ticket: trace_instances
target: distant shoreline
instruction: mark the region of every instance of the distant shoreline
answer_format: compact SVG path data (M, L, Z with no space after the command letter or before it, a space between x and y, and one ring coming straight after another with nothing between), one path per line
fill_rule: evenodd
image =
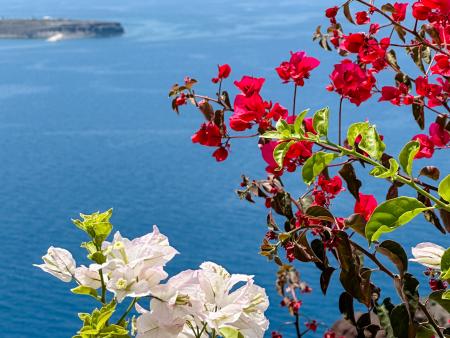
M78 20L62 19L45 18L41 19L0 19L0 39L46 39L49 41L56 41L66 39L71 39L120 36L125 32L123 26L117 22L113 22L90 20Z

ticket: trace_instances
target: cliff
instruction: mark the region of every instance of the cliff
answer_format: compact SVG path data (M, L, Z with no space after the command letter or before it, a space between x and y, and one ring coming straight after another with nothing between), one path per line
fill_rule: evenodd
M12 20L0 20L0 39L52 39L56 40L68 38L99 37L109 37L123 34L124 30L121 24L116 22L89 21L79 20L53 19L14 19Z

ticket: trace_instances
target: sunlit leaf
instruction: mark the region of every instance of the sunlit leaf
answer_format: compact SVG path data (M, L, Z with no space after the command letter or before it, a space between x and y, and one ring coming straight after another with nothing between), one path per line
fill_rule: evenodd
M365 235L369 243L377 240L382 234L392 232L397 228L409 222L419 214L425 210L433 209L431 207L427 207L421 202L414 198L402 196L402 197L395 198L381 203L374 211L366 226Z
M420 146L419 142L415 141L410 141L404 146L399 155L399 161L402 168L409 176L412 176L412 171L413 161L420 148Z
M337 155L332 153L317 152L311 156L304 164L302 169L302 173L303 181L308 185L312 184L317 176L335 159Z

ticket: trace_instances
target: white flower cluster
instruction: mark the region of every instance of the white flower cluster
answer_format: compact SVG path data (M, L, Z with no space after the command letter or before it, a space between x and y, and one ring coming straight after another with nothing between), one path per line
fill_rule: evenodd
M50 247L43 259L44 263L36 266L65 282L75 281L80 285L94 289L102 288L102 278L106 289L113 293L117 302L122 302L125 297L139 298L150 295L150 310L145 309L136 303L136 308L140 315L136 320L137 338L169 338L208 337L212 332L221 337L223 330L235 330L245 337L262 338L269 325L264 313L269 303L264 289L254 284L253 276L228 273L223 267L211 262L206 262L201 265L199 270L186 270L171 278L164 284L159 283L169 276L163 268L178 252L170 246L167 237L161 234L155 225L153 232L132 240L123 237L116 231L112 242L103 242L101 250L106 259L106 263L75 267L76 263L70 252L61 248Z
M264 288L255 285L252 276L235 274L231 275L223 267L211 262L206 262L201 265L199 270L187 270L169 279L166 284L157 286L153 290L153 297L150 303L150 312L140 308L139 311L142 315L137 319L138 338L149 338L194 337L194 332L203 332L202 337L209 337L208 333L214 332L218 333L227 328L237 329L245 337L259 338L263 336L268 327L268 321L263 314L269 304Z
M70 252L64 249L51 247L43 258L44 264L36 266L65 282L70 282L73 278L81 285L96 289L101 288L101 275L103 276L107 290L114 293L119 304L126 297L141 297L150 295L151 288L157 285L169 275L162 269L178 252L170 246L167 237L161 234L155 225L153 232L141 237L131 240L122 237L119 231L115 233L113 242L103 242L102 250L107 259L104 264L92 264L88 267L83 266L77 267L75 261Z

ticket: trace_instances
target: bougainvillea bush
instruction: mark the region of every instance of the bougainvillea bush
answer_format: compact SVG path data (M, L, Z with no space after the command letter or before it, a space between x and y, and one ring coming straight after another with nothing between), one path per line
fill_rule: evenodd
M186 270L162 282L169 277L163 267L179 252L169 245L168 238L159 232L155 225L152 232L131 240L122 236L120 232L115 233L111 242L107 241L113 227L110 221L112 209L102 213L98 212L90 215L80 215L81 219L72 221L76 226L87 234L89 241L81 243L88 253L87 257L91 264L77 266L72 254L65 249L51 246L42 258L44 263L36 266L64 282L77 285L70 291L75 294L93 297L100 305L90 313L78 313L82 325L75 338L114 338L135 336L139 338L169 338L173 337L194 338L219 337L228 338L257 337L262 338L268 327L268 319L263 315L268 306L268 299L264 290L255 284L252 276L241 274L230 274L221 266L211 262L203 262L198 270ZM119 306L127 300L129 305L125 308ZM140 314L136 317L132 315L134 308Z
M273 68L280 80L294 96L288 108L264 91L265 78L245 75L231 83L232 67L227 64L219 65L217 74L211 81L218 87L214 96L196 93L197 80L188 77L171 88L172 107L177 113L188 104L202 113L204 121L192 137L192 142L211 148L213 157L219 162L227 159L238 139L255 139L255 151L266 163L267 178L254 180L244 175L237 195L251 202L260 197L267 208L267 232L262 241L260 254L279 266L276 285L284 306L293 317L293 329L297 337L316 331L320 322L302 317L301 296L312 289L298 277L302 264L314 264L320 272L321 291L325 294L331 280L339 281L343 290L339 300L339 309L357 337L443 337L450 334L450 324L437 321L429 309L430 304L439 304L445 313L450 311L450 292L447 287L450 276L450 248L444 248L432 243L418 243L412 252L390 238L390 233L417 218L422 220L427 231L434 231L437 236L450 232L450 178L448 168L422 164L437 152L447 152L450 140L449 106L450 84L450 0L426 0L390 3L372 0L351 0L325 10L325 17L312 36L325 50L337 52L336 61L324 90L335 94L339 109L331 112L327 107L311 112L295 103L298 95L320 68L320 60L302 51L293 52ZM363 111L369 99L372 106L378 102L388 102L394 106L408 106L412 112L402 119L411 126L410 140L397 154L391 152L392 145L385 144L383 134L371 121L364 120L348 125L341 123L346 106L353 105ZM379 180L390 182L384 201L379 201L365 191L365 177L357 177L359 165L369 170L361 171ZM429 281L429 293L418 295L419 280L408 271L408 264L422 264ZM307 186L301 195L290 193L283 184L283 178L288 175L300 176ZM354 206L354 213L347 216L331 210L335 199L341 199ZM389 280L393 292L381 290L372 279L376 275L382 275ZM233 98L225 88L233 84L240 92ZM356 317L354 307L358 302L367 310ZM329 125L330 114L337 116L337 127ZM335 337L333 330L327 330L325 337ZM272 337L282 337L283 333L273 331ZM385 294L395 294L397 298L385 298Z

